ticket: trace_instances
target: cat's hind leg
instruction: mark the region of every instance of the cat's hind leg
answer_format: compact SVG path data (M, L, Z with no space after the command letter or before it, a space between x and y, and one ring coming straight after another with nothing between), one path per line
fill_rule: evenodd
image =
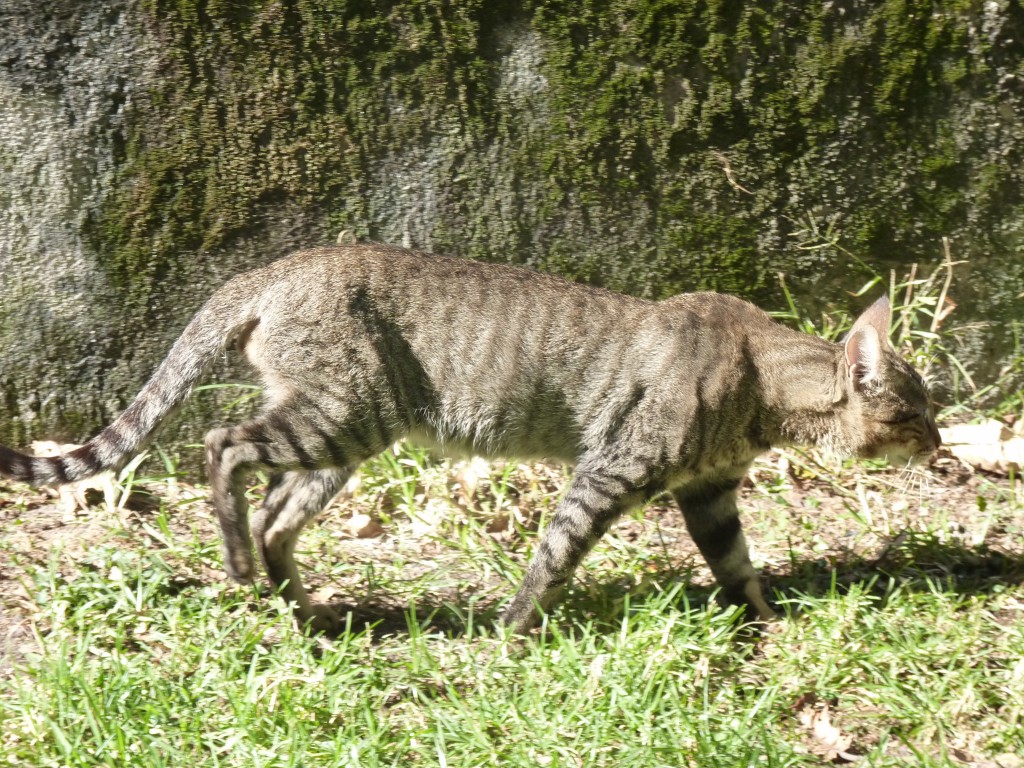
M295 547L302 528L319 513L343 487L351 474L351 470L331 468L311 471L290 471L272 476L264 502L253 518L252 527L258 553L271 584L292 607L299 625L307 625L315 631L334 632L338 625L338 618L329 608L312 604L301 580L294 558Z
M216 429L207 434L206 443L212 498L221 530L225 569L231 578L242 583L252 582L255 574L245 492L246 477L252 471L260 467L276 474L289 473L273 491L272 504L258 517L261 537L259 548L274 586L283 589L285 597L297 604L296 618L300 624L316 618L302 589L292 557L295 541L302 527L331 497L323 498L332 487L337 491L344 482L338 468L352 468L387 446L393 437L381 430L370 437L356 418L353 427L327 418L321 411L303 403L293 403L269 411L255 420L241 425ZM289 493L298 493L294 502L288 502Z
M741 526L737 504L739 478L695 481L681 488L673 489L672 493L682 511L691 536L704 557L721 589L723 597L731 604L745 605L751 617L766 621L775 617L775 613L768 605L763 596L758 575L750 560L747 544Z

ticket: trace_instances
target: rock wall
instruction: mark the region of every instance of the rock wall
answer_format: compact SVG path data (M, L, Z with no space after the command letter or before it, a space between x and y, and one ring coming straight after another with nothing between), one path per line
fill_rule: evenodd
M694 287L733 291L781 308L777 271L809 308L844 301L869 278L913 261L938 262L941 236L952 237L955 256L972 261L959 297L967 318L1019 318L1023 273L1024 17L1017 1L779 3L677 0L605 0L601 2L278 0L246 4L209 0L99 0L95 2L6 0L0 20L0 441L21 444L39 436L82 439L123 408L196 307L227 275L350 230L358 236L483 259L514 261L654 298ZM223 419L236 391L203 392L165 442L195 440L197 423ZM999 331L973 336L967 346L980 358L1000 342ZM231 380L238 372L223 366L213 378Z

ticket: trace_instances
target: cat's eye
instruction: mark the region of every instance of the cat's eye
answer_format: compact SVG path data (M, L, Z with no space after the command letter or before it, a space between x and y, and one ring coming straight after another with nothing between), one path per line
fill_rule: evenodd
M883 423L890 425L896 425L908 423L921 418L922 414L917 412L900 414L893 418L884 420Z

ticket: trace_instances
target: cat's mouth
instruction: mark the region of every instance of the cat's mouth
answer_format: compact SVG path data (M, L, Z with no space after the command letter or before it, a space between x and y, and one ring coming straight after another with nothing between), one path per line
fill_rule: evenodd
M921 448L914 450L901 447L896 449L892 449L886 452L882 457L892 465L912 468L927 464L930 458L935 453L936 447L931 447Z
M934 454L934 450L927 450L913 454L907 459L902 462L906 467L914 468L928 464L930 457Z
M869 459L882 459L894 466L907 466L914 467L926 464L936 450L936 446L929 446L921 447L917 445L890 445L870 448L860 453L860 458Z

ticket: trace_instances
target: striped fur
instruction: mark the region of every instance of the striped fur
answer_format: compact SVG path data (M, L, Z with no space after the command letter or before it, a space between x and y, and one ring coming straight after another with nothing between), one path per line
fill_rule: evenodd
M144 446L164 419L183 402L217 353L235 343L265 387L266 406L252 422L211 430L206 441L213 501L221 527L226 571L240 583L254 579L253 541L271 583L294 605L298 622L329 630L338 620L328 609L310 604L292 556L301 528L326 505L360 463L406 435L448 453L547 458L573 463L577 470L504 619L518 631L527 630L572 574L585 553L622 511L669 490L681 506L692 534L728 599L747 604L755 617L771 616L748 556L736 506L737 486L755 456L776 444L822 445L841 454L908 458L929 453L939 444L925 387L888 344L889 305L881 299L860 318L843 345L788 330L745 301L712 293L685 294L662 302L645 301L517 268L366 245L309 250L237 277L217 292L197 314L139 396L115 422L81 448L58 458L32 458L0 446L0 474L38 485L61 484L121 466ZM272 475L266 501L248 524L245 477L259 467Z

